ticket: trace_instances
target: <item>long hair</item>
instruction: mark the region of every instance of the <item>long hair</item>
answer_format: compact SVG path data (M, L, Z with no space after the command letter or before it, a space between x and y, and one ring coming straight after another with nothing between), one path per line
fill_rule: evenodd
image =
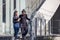
M18 11L14 11L14 16L15 16Z
M25 12L26 14L26 10L24 9L23 8L22 13Z

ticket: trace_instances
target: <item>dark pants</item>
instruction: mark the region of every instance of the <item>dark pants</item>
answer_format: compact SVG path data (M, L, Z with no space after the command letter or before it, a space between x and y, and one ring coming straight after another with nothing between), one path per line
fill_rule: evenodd
M25 37L28 32L28 29L26 28L21 28L22 36L23 37Z
M14 24L14 37L17 38L17 35L19 31L19 24L17 23L18 24Z

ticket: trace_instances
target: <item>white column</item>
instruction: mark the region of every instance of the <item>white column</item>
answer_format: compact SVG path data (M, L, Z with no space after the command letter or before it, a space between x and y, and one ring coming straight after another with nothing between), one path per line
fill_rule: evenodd
M11 27L11 34L13 34L14 33L13 28L13 21L14 9L14 0L11 0L11 12L10 10L11 14L11 20L10 18L11 22L10 23L12 24L10 25Z
M21 10L20 7L20 0L16 0L16 9L18 12L19 14Z
M2 0L0 0L0 32L1 34L3 29L2 28Z
M9 0L6 0L6 33L9 34L9 22L10 24L9 20L10 22L9 18L10 14L9 16L10 12L9 14Z
M19 0L19 14L21 14L21 2L20 4L21 0Z
M26 2L25 0L21 0L21 12L23 8L24 10L26 7L25 1Z

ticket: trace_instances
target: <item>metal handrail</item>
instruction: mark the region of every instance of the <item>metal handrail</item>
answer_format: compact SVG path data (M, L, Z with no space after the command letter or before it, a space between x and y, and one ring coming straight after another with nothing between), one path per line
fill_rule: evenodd
M39 8L41 7L45 0L43 1L42 2L39 6L39 7L35 9L36 10L32 12L34 13L32 13L30 19L31 17L31 21L33 21L32 20L34 17ZM30 23L30 40L34 40L35 39L31 36L33 36L32 29L32 22L31 22Z

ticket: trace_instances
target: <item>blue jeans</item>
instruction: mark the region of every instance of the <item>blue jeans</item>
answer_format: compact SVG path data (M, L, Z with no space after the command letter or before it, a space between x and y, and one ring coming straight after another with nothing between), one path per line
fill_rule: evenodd
M14 26L14 37L17 38L17 35L19 31L19 23L15 23Z

